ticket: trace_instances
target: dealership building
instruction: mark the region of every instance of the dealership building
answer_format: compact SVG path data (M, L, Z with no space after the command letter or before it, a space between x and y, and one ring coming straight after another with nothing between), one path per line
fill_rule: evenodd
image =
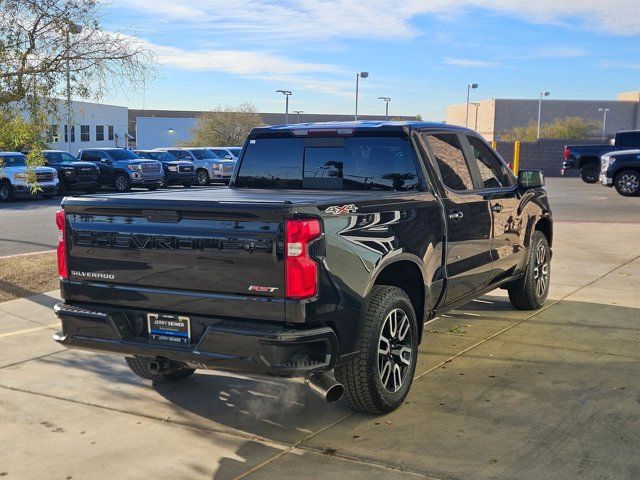
M59 100L57 112L50 120L50 128L48 134L47 143L50 148L67 151L69 136L71 141L70 150L74 155L81 149L97 147L125 147L129 138L128 129L128 111L126 107L79 101L73 101L71 105L71 128L68 127L67 110L66 102Z
M640 129L640 91L619 93L616 100L556 100L545 97L542 102L541 123L544 124L569 117L579 117L602 125L604 118L604 109L608 109L606 119L606 136L611 137L619 130ZM538 119L539 99L501 99L493 98L471 102L468 107L468 127L476 130L488 140L500 140L501 136L517 127L525 127ZM464 125L468 106L464 103L447 106L446 124ZM601 130L593 134L601 134Z

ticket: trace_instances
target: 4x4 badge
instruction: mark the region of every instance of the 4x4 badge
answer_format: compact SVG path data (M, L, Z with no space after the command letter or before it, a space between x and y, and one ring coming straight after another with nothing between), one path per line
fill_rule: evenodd
M353 213L357 212L358 208L356 205L352 204L337 206L331 206L325 209L325 213L329 214L338 215L346 213Z

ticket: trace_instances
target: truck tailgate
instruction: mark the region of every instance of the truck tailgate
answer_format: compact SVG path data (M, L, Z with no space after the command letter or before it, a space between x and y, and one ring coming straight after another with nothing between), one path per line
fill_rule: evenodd
M161 198L154 203L152 195L142 202L127 203L126 198L121 201L98 197L63 202L67 220L67 241L70 283L63 292L67 300L86 301L153 310L164 310L191 314L284 320L284 264L277 246L281 240L285 207L284 203L232 203L172 202L170 207ZM265 308L255 308L254 301L263 302Z

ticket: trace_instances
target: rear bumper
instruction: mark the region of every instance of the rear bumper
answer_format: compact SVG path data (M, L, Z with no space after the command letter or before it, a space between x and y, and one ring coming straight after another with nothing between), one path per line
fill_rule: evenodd
M62 331L54 334L54 340L66 346L108 352L130 356L134 355L152 358L163 358L184 363L193 368L206 368L260 373L284 376L302 376L333 369L338 356L338 341L335 332L330 327L302 328L290 328L256 321L234 321L191 316L191 322L195 332L190 345L183 346L150 340L146 330L146 312L135 310L111 309L100 305L59 303L53 309L62 322Z

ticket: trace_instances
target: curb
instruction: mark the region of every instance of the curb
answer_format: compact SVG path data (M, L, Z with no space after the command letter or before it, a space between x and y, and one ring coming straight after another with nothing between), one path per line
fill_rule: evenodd
M47 254L52 253L57 251L56 249L52 249L52 250L41 251L25 253L9 255L5 256L0 256L0 260L12 258L16 258L21 257L34 255Z

